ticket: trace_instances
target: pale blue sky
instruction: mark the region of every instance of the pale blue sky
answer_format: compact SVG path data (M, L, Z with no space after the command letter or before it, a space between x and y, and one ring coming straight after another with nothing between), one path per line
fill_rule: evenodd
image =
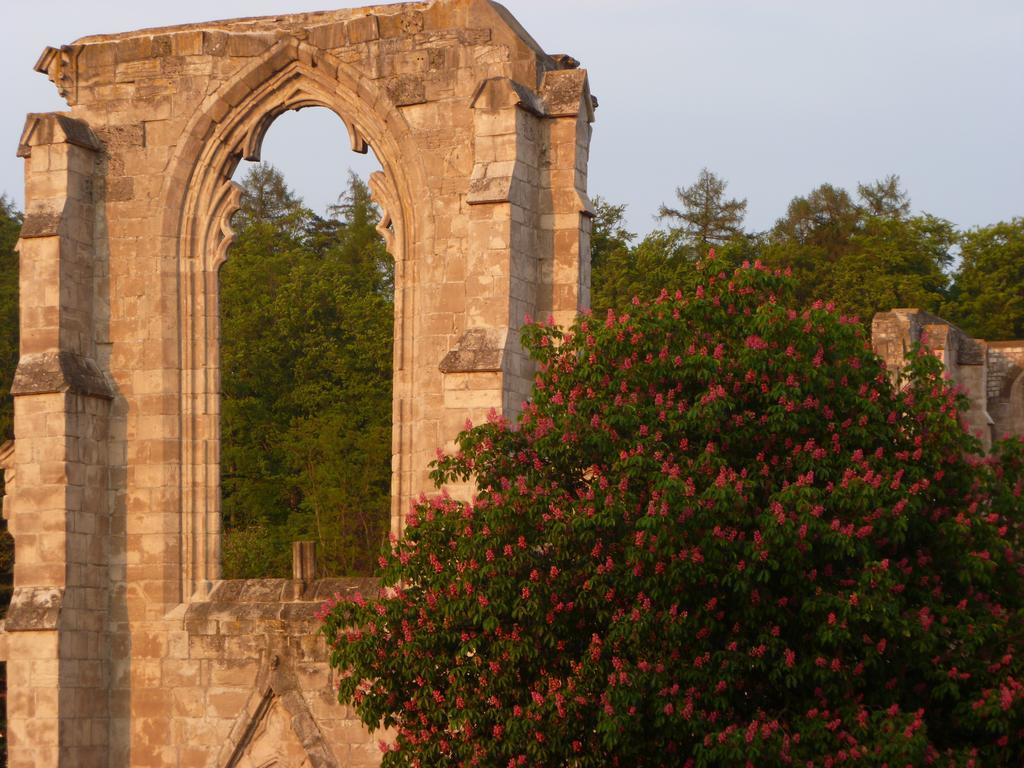
M847 187L892 173L900 174L917 210L926 210L967 228L1024 214L1024 2L1017 0L572 0L507 0L506 6L549 53L570 52L589 70L593 92L601 99L593 140L590 192L627 205L631 227L645 233L660 202L671 202L675 186L690 183L704 165L729 180L729 194L749 199L747 226L757 229L770 226L791 198L825 181ZM0 187L21 202L21 162L14 155L25 112L62 109L54 87L31 67L44 46L65 44L83 35L213 19L343 7L341 0L90 0L0 0L0 29L6 30L0 60L6 75L0 88L6 108L0 125ZM342 126L329 115L312 110L282 117L269 134L263 157L283 168L296 190L320 210L340 192L348 165L365 172L367 164L348 152Z

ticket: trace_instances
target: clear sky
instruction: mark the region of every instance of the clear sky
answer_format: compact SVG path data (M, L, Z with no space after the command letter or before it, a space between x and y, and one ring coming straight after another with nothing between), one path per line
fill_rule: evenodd
M748 227L768 228L792 199L825 181L852 189L857 184L897 172L910 192L914 208L942 216L965 228L1024 215L1024 7L1022 0L530 0L507 0L505 5L548 52L573 54L589 70L592 89L600 101L592 148L590 192L627 205L631 228L646 233L660 202L672 202L676 186L689 184L705 166L729 181L728 194L748 198ZM343 7L344 0L0 0L3 114L0 123L0 188L21 203L21 162L14 155L25 112L64 109L53 85L31 68L44 46L65 44L85 35L213 19ZM313 208L322 209L342 188L347 166L365 173L370 164L349 152L341 123L320 109L281 117L268 136L263 158L285 169L286 177Z

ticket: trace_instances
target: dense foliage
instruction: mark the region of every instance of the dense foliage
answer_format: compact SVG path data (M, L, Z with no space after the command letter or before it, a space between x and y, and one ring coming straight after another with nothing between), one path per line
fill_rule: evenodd
M662 206L661 213L671 226L656 230L640 240L624 226L625 207L597 198L593 243L594 249L592 303L596 311L625 308L633 295L652 300L662 288L684 285L691 278L697 256L712 244L732 266L759 259L773 266L793 269L798 300L806 302L818 297L832 298L843 310L868 324L875 313L897 307L915 307L941 315L973 335L993 340L1024 337L1024 217L958 234L951 222L925 213L912 214L909 198L896 175L858 186L855 195L827 183L791 200L784 215L767 232L749 232L741 229L746 201L726 199L726 183L705 169L692 186L678 189L679 209Z
M19 311L18 290L19 275L18 264L18 255L15 249L23 217L6 195L0 195L0 442L13 438L13 399L9 393L18 359L19 338L18 315ZM11 598L13 586L14 543L5 521L0 524L0 612L5 612ZM2 737L7 733L6 714L6 665L0 667L0 763L6 764L6 740Z
M10 391L19 356L19 298L19 257L15 249L23 217L6 195L0 195L0 443L13 438L13 400ZM5 609L10 600L13 584L14 545L5 522L0 525L0 609Z
M287 575L289 542L300 537L318 540L324 573L367 573L387 522L392 324L392 267L374 227L376 214L363 184L353 179L343 204L319 218L304 206L275 169L260 166L246 179L243 206L234 223L240 234L222 274L222 332L225 570L229 576ZM908 305L934 311L975 335L991 339L1024 337L1024 218L957 233L947 221L926 214L914 215L896 176L859 186L854 195L826 183L796 199L769 232L743 231L745 201L727 198L726 182L705 169L693 183L676 189L677 205L661 207L664 226L639 239L624 226L625 208L597 198L593 237L593 303L598 312L628 307L633 296L653 299L662 288L686 285L694 280L697 255L712 244L732 266L747 260L794 268L799 300L822 295L866 322L876 310ZM22 217L8 198L1 197L0 214L0 433L12 437L12 407L9 388L18 356L17 239ZM0 571L10 573L10 553L0 547Z
M18 360L19 333L18 320L19 305L18 255L15 248L19 235L23 217L6 195L0 195L0 332L0 400L0 442L13 437L13 405L10 390Z
M619 313L581 317L568 332L541 325L528 326L524 340L539 365L534 395L514 428L499 417L461 433L458 454L439 458L434 476L438 484L475 478L479 492L470 504L442 495L419 503L403 537L382 555L382 595L325 605L325 628L340 675L339 695L369 725L393 728L384 766L645 766L1020 765L1024 760L1024 563L1021 550L1024 447L1020 440L999 445L995 459L983 460L957 419L963 403L929 354L916 355L904 387L896 387L869 348L862 325L826 305L795 310L792 281L759 265L726 271L721 259L710 259L685 289Z
M265 165L254 167L243 182L242 207L234 222L239 233L220 275L222 401L222 486L225 533L223 566L227 577L289 576L291 540L316 540L323 573L365 574L371 572L389 520L391 444L391 392L393 304L393 265L375 228L379 218L365 184L353 175L341 202L326 219L315 216L291 193L279 171Z
M960 318L964 328L977 337L992 339L1024 339L1024 216L1011 221L969 230L960 239L961 259L950 305L943 310Z

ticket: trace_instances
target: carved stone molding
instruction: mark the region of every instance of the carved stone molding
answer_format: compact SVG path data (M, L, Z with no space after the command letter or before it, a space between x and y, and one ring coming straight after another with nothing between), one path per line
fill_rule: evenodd
M4 628L6 632L54 630L58 628L64 597L64 589L56 587L36 586L38 587L19 587L14 589L9 607L5 617Z
M503 367L508 334L507 330L475 328L466 331L459 340L454 348L444 357L439 366L442 373L468 373L501 371Z
M34 70L39 73L46 74L49 80L54 83L60 95L72 106L77 102L77 60L80 50L79 46L63 46L59 49L47 46L40 56L35 65Z
M310 768L338 768L338 763L317 725L294 679L294 671L283 665L280 655L271 655L266 668L261 675L264 681L251 696L245 708L239 715L217 762L225 768L261 768L267 758L280 760L287 759L289 748L293 751L301 751ZM264 758L259 762L253 762L254 758Z

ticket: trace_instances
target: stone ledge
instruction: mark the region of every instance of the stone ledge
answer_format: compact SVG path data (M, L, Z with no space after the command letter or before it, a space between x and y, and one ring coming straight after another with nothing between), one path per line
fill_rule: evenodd
M493 372L502 370L506 336L506 332L480 328L474 328L466 331L459 340L454 349L448 352L442 360L439 366L440 371L445 374L456 373Z
M310 582L301 590L295 591L296 581L289 579L252 579L222 580L215 583L205 603L261 603L300 602L319 603L339 592L343 593L360 590L368 594L375 594L379 589L379 579L368 577L336 577L320 579Z
M349 577L345 578L328 578L306 583L287 579L265 579L227 580L216 582L207 600L189 604L185 610L183 620L185 629L194 635L229 634L222 631L226 626L235 625L240 633L251 633L259 623L269 625L280 631L287 632L298 625L317 621L317 613L324 602L331 598L359 594L372 597L379 593L380 583L378 579L366 577ZM211 622L218 622L216 632L210 632Z
M48 352L24 355L18 363L10 393L15 396L64 392L98 397L109 400L113 398L114 393L96 363L89 358L69 352Z
M58 235L63 216L63 212L38 212L26 214L22 226L19 236L22 239L27 239L49 237Z
M5 632L53 630L57 629L63 600L64 589L54 587L16 587L13 591L12 600L7 612L4 627Z
M31 147L40 145L66 143L76 145L95 152L101 151L102 145L96 135L85 122L61 113L29 113L19 142L17 157L27 158L31 156Z

